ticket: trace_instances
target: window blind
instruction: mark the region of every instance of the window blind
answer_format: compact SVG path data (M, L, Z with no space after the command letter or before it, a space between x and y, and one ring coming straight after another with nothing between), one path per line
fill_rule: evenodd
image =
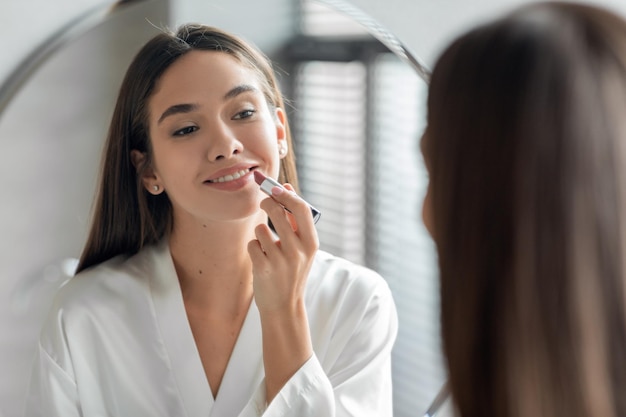
M301 190L304 196L315 206L321 210L323 220L317 224L321 248L361 264L365 263L365 231L362 226L365 222L365 211L366 185L364 179L366 164L365 142L366 70L362 62L344 63L314 61L298 65L296 80L294 121L296 142L295 149Z
M393 354L394 394L395 416L414 416L426 410L446 379L441 353L439 326L439 289L435 247L422 222L421 214L422 202L428 183L427 174L419 149L419 139L425 126L425 106L427 86L413 70L392 54L378 56L373 66L371 115L372 135L368 168L371 187L367 190L373 210L368 224L375 234L368 242L373 261L370 265L386 278L394 295L399 314L399 333Z
M387 280L394 295L399 317L399 333L393 354L394 404L396 417L413 416L425 411L445 380L445 374L440 352L437 267L434 246L421 221L421 204L427 183L427 174L418 149L418 141L424 126L424 109L426 85L414 71L392 54L382 54L371 63L314 61L301 63L296 73L293 122L296 152L302 194L322 211L322 219L317 225L322 249L375 269Z
M439 289L435 247L422 222L421 207L427 184L427 174L418 146L425 124L426 83L402 60L393 54L374 52L361 57L349 56L342 63L336 54L328 61L299 57L292 81L293 114L291 118L301 190L304 196L322 211L322 217L317 226L322 249L369 267L379 272L388 282L398 309L399 335L393 351L394 417L422 416L447 379L441 351L439 320ZM346 17L313 1L304 0L301 7L304 35L344 39L347 32L357 24L345 24ZM452 415L450 400L437 416ZM372 39L359 28L362 39Z
M319 2L308 0L304 0L300 2L301 29L300 30L303 34L313 36L331 36L335 37L346 36L367 36L368 32L363 26L347 16Z

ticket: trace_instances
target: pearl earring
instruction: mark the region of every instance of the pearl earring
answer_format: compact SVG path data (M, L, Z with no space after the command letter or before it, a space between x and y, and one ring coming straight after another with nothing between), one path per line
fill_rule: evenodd
M287 153L287 149L286 145L281 145L281 147L279 149L279 156L285 156Z
M159 191L159 186L157 185L153 185L153 189L155 192Z

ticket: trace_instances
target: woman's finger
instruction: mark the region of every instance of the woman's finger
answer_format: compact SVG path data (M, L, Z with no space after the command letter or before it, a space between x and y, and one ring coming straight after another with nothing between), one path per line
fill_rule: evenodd
M268 213L281 239L288 239L294 234L303 245L309 249L313 248L317 249L317 233L315 229L310 207L306 202L293 191L293 187L289 184L285 184L285 188L275 187L272 190L272 199L288 210L288 214Z

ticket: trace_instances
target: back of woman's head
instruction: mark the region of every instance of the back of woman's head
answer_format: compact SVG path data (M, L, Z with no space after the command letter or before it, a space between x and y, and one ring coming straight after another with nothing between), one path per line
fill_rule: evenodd
M624 276L626 213L626 22L608 11L579 4L541 3L522 7L510 15L466 33L445 50L433 70L428 101L428 125L423 147L430 173L434 236L438 249L441 278L442 335L453 394L461 416L626 416L626 321Z
M270 62L263 54L242 39L219 29L203 25L190 24L181 26L176 32L164 31L154 37L143 46L130 64L121 86L105 145L98 193L94 207L94 214L90 233L78 267L77 272L120 254L132 255L145 245L159 241L171 229L172 215L172 206L165 192L155 196L146 191L140 179L144 170L152 168L152 153L148 125L148 102L164 72L177 60L192 50L213 51L230 54L243 65L253 70L270 109L279 107L284 108L284 102ZM282 159L279 178L282 182L289 182L297 188L297 180L289 126L285 120L288 155ZM138 172L131 159L131 149L144 153L145 157Z

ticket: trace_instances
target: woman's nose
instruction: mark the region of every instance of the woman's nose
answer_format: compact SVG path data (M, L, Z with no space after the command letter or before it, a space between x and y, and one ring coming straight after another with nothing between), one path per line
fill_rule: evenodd
M237 138L233 131L223 124L219 123L212 129L210 129L208 140L208 147L207 156L210 161L214 161L231 157L239 153L243 150L243 145Z

